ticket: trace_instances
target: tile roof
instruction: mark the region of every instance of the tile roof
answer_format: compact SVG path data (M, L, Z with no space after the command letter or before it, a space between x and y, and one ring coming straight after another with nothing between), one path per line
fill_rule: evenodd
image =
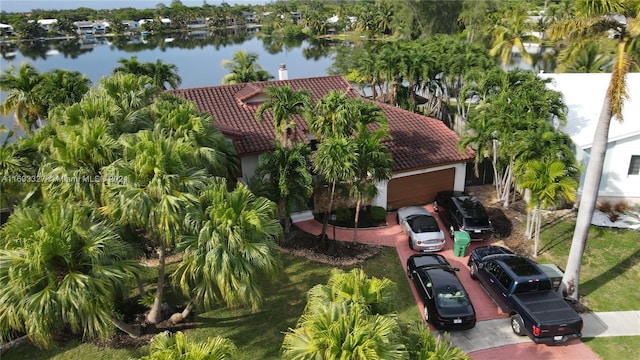
M206 87L169 90L172 94L195 102L200 111L211 113L215 120L216 127L224 134L232 138L237 152L241 155L260 153L272 150L275 137L271 112L265 112L263 122L256 121L255 116L259 103L250 100L261 98L262 90L269 86L289 85L294 89L307 89L311 92L313 104L332 90L348 91L348 97L361 97L342 76L325 76L319 77ZM388 120L392 139L386 141L395 162L394 173L454 163L470 161L474 156L473 151L469 149L464 153L460 153L457 148L458 136L440 121L407 111L378 102ZM307 122L302 117L295 117L297 138L306 139L305 134L308 128Z

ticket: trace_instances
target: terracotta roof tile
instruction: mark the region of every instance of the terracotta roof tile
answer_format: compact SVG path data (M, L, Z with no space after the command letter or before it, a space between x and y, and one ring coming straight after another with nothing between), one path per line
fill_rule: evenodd
M223 133L232 138L239 156L273 150L274 141L273 120L270 112L266 112L262 122L257 121L254 114L260 104L243 102L258 95L268 86L290 85L294 89L307 89L311 92L313 104L332 90L348 91L349 97L359 97L359 95L342 76L326 76L321 77L261 82L242 84L172 90L168 91L173 94L195 102L200 111L211 113L215 120L216 127ZM393 139L386 142L391 152L395 162L394 172L402 172L411 170L473 160L474 154L470 149L461 154L457 148L458 136L440 121L394 107L386 104L379 103L388 120L390 131ZM296 116L296 137L304 140L308 125L305 120Z

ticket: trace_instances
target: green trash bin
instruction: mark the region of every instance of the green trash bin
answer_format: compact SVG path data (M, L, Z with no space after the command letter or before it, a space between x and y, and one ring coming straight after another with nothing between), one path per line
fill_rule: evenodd
M470 235L464 231L454 231L454 256L459 257L464 257L466 252L467 248L471 241Z

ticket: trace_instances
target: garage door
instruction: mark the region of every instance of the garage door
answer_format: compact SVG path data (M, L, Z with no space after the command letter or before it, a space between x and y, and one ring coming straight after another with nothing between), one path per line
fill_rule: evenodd
M443 170L393 179L389 181L387 191L387 206L392 209L396 209L403 206L425 204L433 201L438 191L454 190L455 169L453 168Z

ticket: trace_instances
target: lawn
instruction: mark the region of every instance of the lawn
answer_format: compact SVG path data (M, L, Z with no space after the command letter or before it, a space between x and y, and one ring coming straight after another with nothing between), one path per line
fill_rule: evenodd
M579 292L583 302L591 311L611 311L640 310L640 294L637 290L640 277L640 234L631 230L603 228L592 226L590 230L581 268ZM541 263L554 263L562 268L566 265L575 223L575 217L556 221L544 227L541 236L541 248L540 255L537 261ZM604 360L633 359L640 353L640 336L633 337L607 337L586 339L582 340L599 356Z
M280 277L265 286L264 303L263 309L255 313L245 309L228 309L222 308L209 312L196 314L196 321L202 325L195 329L185 330L189 337L195 340L204 340L208 337L221 336L230 338L240 349L241 359L279 359L284 332L290 327L294 327L306 304L306 292L315 285L326 283L331 267L284 254L282 258L285 270ZM72 340L58 347L48 350L41 350L29 345L24 345L8 352L2 356L2 360L25 359L35 360L44 359L123 359L147 355L147 347L135 349L112 349ZM361 266L369 276L386 277L397 283L397 312L401 321L407 322L419 319L420 315L411 292L406 276L395 249L385 248L378 255L364 262Z

